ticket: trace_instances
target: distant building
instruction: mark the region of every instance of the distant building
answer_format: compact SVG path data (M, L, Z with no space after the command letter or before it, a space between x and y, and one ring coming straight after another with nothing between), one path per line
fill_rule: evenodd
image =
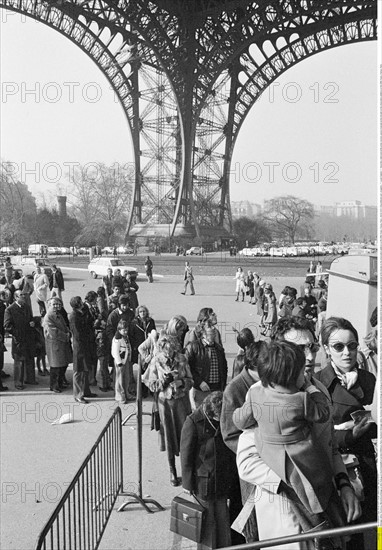
M250 201L231 201L231 207L232 217L235 219L242 217L254 218L260 215L262 210L261 205L249 202Z
M322 215L324 214L332 216L335 215L335 208L334 206L320 205L315 205L314 207L314 211L315 215Z
M377 216L377 206L364 205L359 201L354 201L347 201L335 203L335 215L338 217L343 216L347 216L352 217L358 219L363 219Z

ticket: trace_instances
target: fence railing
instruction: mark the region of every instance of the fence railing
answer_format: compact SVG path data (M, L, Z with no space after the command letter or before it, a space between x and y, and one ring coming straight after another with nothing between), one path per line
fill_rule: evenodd
M99 544L116 500L123 490L122 440L122 418L121 409L117 407L84 461L43 529L39 535L35 550L96 550Z
M311 532L264 540L257 542L249 543L233 546L226 547L221 550L257 550L270 548L277 546L285 545L285 550L289 550L287 545L296 542L308 541L313 539L317 539L333 537L344 537L356 533L365 532L369 530L377 530L377 522L367 523L343 527ZM369 550L377 550L375 548Z

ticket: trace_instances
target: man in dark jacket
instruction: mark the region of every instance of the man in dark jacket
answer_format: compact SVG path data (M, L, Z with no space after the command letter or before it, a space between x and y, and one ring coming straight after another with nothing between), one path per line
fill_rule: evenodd
M69 315L69 324L72 335L73 351L73 394L75 401L85 404L88 403L84 397L96 397L97 395L90 392L88 375L90 362L90 357L88 344L89 336L89 325L83 310L83 304L82 300L79 296L71 297L70 304L73 310Z
M62 291L64 291L64 281L62 273L60 269L54 264L52 266L52 272L49 278L49 288L51 292L51 298L54 294L62 300Z
M26 306L26 300L23 291L17 290L14 295L15 302L10 305L5 311L4 316L4 330L12 335L12 356L14 360L14 374L15 388L19 390L24 389L24 382L30 384L36 384L34 365L34 353L35 349L34 334L33 330L34 324L30 309Z
M112 342L113 338L117 331L117 327L120 320L125 320L130 324L135 316L134 312L129 306L130 304L129 297L125 295L120 295L118 301L119 307L111 312L108 317L106 325L106 332L110 347Z
M190 397L193 408L197 408L211 391L223 391L226 385L228 368L224 350L222 346L216 342L215 328L208 320L204 325L201 331L201 338L188 343L185 350L185 354L190 367L194 382L194 387L190 392Z

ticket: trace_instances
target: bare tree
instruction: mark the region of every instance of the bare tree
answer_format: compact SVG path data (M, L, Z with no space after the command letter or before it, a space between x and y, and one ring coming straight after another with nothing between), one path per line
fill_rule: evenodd
M268 222L272 231L280 238L285 239L294 244L295 240L297 236L304 236L311 237L311 230L310 226L314 217L314 211L313 204L308 201L291 195L287 195L274 198L266 202L262 218Z
M124 234L127 221L127 214L129 210L132 198L132 178L131 171L124 170L122 166L116 165L109 167L102 163L89 167L78 166L70 176L68 195L68 202L70 210L77 218L83 226L83 230L78 239L86 244L114 245L119 236Z
M12 162L2 161L0 169L0 231L1 239L14 245L20 244L29 238L33 229L34 222L36 214L36 201L26 185L17 180L15 166Z

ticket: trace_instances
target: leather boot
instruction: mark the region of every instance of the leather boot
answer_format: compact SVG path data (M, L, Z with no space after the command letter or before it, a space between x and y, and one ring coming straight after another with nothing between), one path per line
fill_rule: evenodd
M175 459L174 462L170 462L170 484L175 487L176 487L180 485L180 482L177 476L177 474L175 464Z

